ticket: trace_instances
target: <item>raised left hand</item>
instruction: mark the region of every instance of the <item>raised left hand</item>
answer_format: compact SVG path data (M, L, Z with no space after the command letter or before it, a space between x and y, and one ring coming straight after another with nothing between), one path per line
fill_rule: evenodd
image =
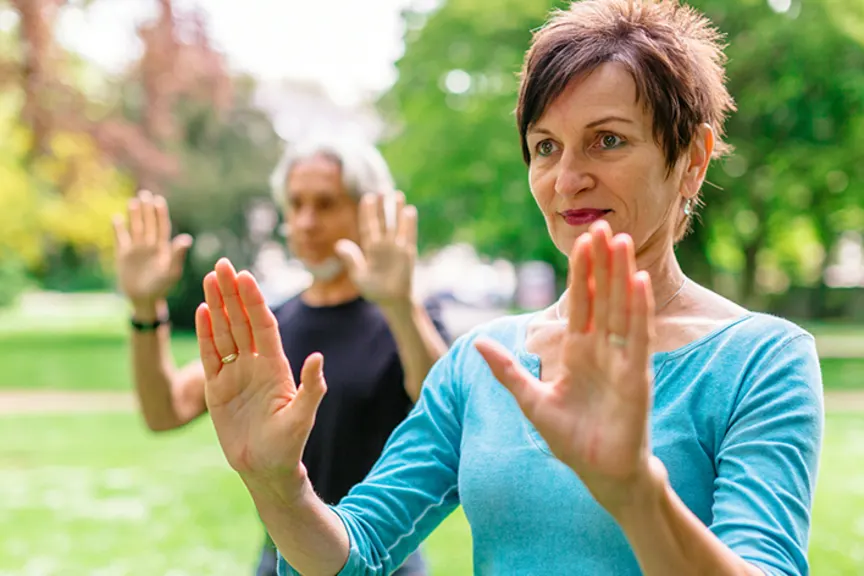
M497 379L511 391L526 416L546 441L554 455L574 470L601 505L614 515L634 497L655 472L650 450L649 421L652 399L652 374L650 360L653 336L654 305L650 279L646 271L636 272L633 242L627 234L612 238L608 223L601 220L575 242L570 259L570 280L567 297L568 315L560 356L562 365L548 371L556 375L549 381L541 381L531 375L501 345L489 340L478 340L476 347L486 360Z
M387 226L384 209L385 196L381 195L366 195L360 201L360 239L362 250L352 241L345 239L338 241L336 251L345 264L351 278L365 298L383 307L411 302L412 282L417 250L417 212L414 206L406 206L404 194L400 192L395 195L395 226Z

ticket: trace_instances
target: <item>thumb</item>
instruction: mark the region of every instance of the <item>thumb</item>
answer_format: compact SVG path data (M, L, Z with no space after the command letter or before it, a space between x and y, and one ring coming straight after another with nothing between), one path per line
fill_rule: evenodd
M497 342L486 338L478 338L475 342L475 347L489 366L495 378L512 393L527 417L531 419L541 392L536 385L538 380L520 364L516 360L507 349Z
M336 255L340 258L346 267L351 278L354 279L364 274L366 269L366 261L363 252L357 244L347 239L341 239L336 243L335 248Z
M180 234L173 239L171 243L171 274L175 277L179 277L182 271L186 255L193 242L193 240L191 236L187 234Z
M316 413L327 388L323 373L323 354L316 352L309 355L304 362L301 369L299 389L292 403L300 412L299 416L303 421L307 422L310 429L314 422Z

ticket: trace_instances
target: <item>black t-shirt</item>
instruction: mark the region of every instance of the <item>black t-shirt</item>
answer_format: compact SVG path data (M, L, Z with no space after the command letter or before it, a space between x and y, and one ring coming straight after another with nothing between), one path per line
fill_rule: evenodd
M274 310L278 323L284 351L291 365L295 380L299 385L301 368L307 356L315 351L323 353L327 391L321 403L302 459L317 494L328 504L336 504L356 484L362 481L379 457L392 431L406 416L412 407L412 402L404 388L404 374L394 339L382 314L376 305L362 298L329 307L311 307L296 296ZM435 302L427 302L426 308L433 322L444 338L448 338L440 318L440 309Z

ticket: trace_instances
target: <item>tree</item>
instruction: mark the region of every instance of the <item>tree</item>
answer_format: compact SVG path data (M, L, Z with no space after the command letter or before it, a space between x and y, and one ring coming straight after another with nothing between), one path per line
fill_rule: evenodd
M837 0L796 3L801 13L777 14L762 0L695 0L690 3L704 11L729 39L729 87L741 110L728 121L728 140L738 149L733 157L712 167L704 193L706 205L694 230L678 248L681 263L692 277L751 304L760 305L759 292L782 290L788 284L818 285L824 258L840 232L860 224L864 174L857 154L864 120L864 64L861 45L838 29ZM383 148L398 181L420 210L421 239L427 248L455 240L472 241L482 253L519 260L543 258L563 273L566 263L553 247L528 190L526 171L521 161L513 111L516 100L516 76L532 30L544 21L548 9L566 2L527 3L450 0L431 15L406 12L406 52L397 65L400 79L378 104L391 124L391 135ZM847 14L860 14L861 1L846 5Z
M22 120L30 129L31 139L27 157L28 164L51 153L50 140L54 132L85 133L96 139L109 158L119 154L131 159L131 169L151 174L169 174L174 166L170 158L159 150L158 143L151 140L134 125L111 116L111 111L90 103L76 87L71 72L77 67L87 65L61 49L55 38L55 28L60 9L69 4L69 0L10 0L12 8L18 16L17 37L18 45L11 58L0 60L0 85L11 85L23 90ZM163 0L163 10L170 10L170 2Z
M30 193L31 185L29 174L24 168L23 161L27 151L29 136L26 128L17 121L17 108L8 94L0 97L0 133L5 134L0 140L0 201L5 208L0 213L0 307L12 304L26 284L26 268L39 262L41 258L41 237L38 222L38 211L34 196Z
M545 226L528 189L526 170L521 160L513 113L520 61L534 29L543 22L550 7L563 6L564 2L522 2L514 0L492 3L479 0L451 0L432 15L406 13L408 31L404 57L398 62L399 78L392 90L381 100L380 107L397 135L382 146L397 180L411 202L418 205L421 248L437 247L453 240L471 242L483 253L519 260L540 259L553 263L561 271L566 264L549 241Z
M21 163L30 177L29 197L40 206L43 257L34 271L43 283L58 289L103 287L106 258L112 239L110 215L119 211L134 190L145 187L157 193L165 191L166 184L179 177L183 142L178 138L177 109L191 102L211 108L216 118L233 104L232 83L221 54L211 47L200 14L177 15L171 0L158 0L159 18L138 28L144 49L141 61L133 65L119 87L121 107L89 101L76 83L81 71L93 66L62 50L53 36L59 10L70 3L66 0L11 0L11 7L18 16L18 25L10 37L1 40L11 48L0 62L0 83L10 93L20 93L20 115L27 141ZM130 176L123 178L118 170Z
M854 151L864 115L864 49L846 35L839 33L831 12L831 1L800 4L800 13L776 14L763 3L703 0L694 2L729 36L729 86L739 109L728 122L729 139L737 149L735 156L713 168L708 177L722 189L709 190L704 218L705 234L692 246L691 255L706 254L713 270L739 275L737 297L753 305L765 304L758 292L783 290L790 284L821 285L828 252L842 232L856 219L834 217L859 203L864 174Z
M176 152L183 169L182 175L171 183L166 192L176 233L188 233L196 239L177 290L169 298L173 324L178 328L194 328L194 311L203 299L202 281L205 274L211 270L219 257L226 256L239 268L250 267L262 243L270 238L251 238L249 232L249 212L258 203L272 205L269 184L269 176L278 159L281 141L267 115L253 105L255 83L250 77L235 78L235 100L225 113L217 117L212 108L189 101L175 111L181 144Z

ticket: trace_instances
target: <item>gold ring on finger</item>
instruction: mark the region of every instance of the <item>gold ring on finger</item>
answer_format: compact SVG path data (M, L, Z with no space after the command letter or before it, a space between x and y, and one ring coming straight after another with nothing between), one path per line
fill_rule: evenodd
M610 333L608 336L608 340L609 344L614 346L621 347L626 347L627 343L627 339L625 337L618 335L614 333Z
M233 362L237 360L239 354L235 353L231 353L221 358L222 365L223 364L228 364Z

